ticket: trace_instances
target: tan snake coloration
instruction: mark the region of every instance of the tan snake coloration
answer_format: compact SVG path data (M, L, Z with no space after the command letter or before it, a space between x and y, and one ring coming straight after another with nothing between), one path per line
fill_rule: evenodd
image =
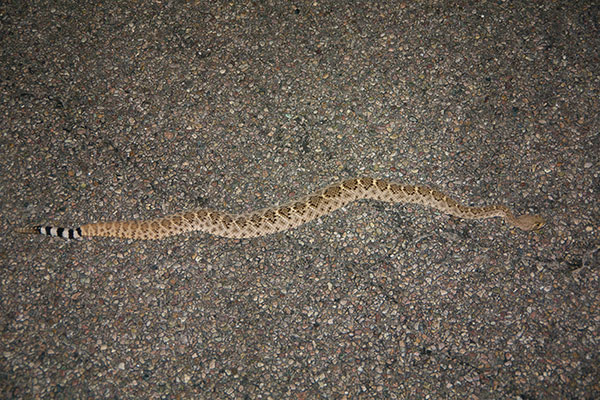
M81 237L106 237L140 239L158 239L193 231L200 231L219 236L230 238L249 238L267 235L293 228L330 213L356 200L371 199L395 203L413 203L431 207L448 214L465 219L481 219L501 216L508 224L526 231L540 229L546 222L540 215L524 214L516 218L509 208L503 205L492 205L480 207L465 206L443 193L425 186L401 184L382 179L362 177L346 180L329 186L305 197L294 200L287 204L238 215L202 208L144 221L120 221L91 223L74 229L70 229L41 226L18 229L17 232L48 235L77 239Z

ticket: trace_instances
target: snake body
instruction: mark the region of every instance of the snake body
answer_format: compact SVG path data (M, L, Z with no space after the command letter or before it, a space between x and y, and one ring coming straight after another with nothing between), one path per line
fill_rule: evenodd
M500 217L508 224L526 231L540 229L546 222L540 215L526 214L516 217L508 207L498 204L479 207L465 206L444 193L426 186L404 184L382 179L367 177L346 180L333 184L304 197L293 200L287 204L263 209L244 214L233 214L205 208L200 208L154 219L138 221L132 220L90 223L77 228L60 228L49 226L38 226L17 229L21 233L39 234L74 239L85 237L106 237L148 240L158 239L193 231L202 231L213 235L231 238L250 238L267 235L294 228L332 212L354 201L362 199L371 199L394 203L413 203L431 207L445 213L464 219L480 219Z

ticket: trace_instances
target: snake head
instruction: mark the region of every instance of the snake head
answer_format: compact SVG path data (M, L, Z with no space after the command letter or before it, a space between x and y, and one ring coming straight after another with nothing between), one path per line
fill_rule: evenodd
M514 225L519 228L525 231L540 230L546 223L545 219L539 215L526 214L515 218Z

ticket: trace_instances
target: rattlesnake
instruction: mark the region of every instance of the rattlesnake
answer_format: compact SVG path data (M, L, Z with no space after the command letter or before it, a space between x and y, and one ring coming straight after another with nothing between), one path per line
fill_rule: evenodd
M509 208L503 205L492 205L480 207L465 206L443 193L425 186L404 184L367 177L361 177L347 180L328 186L309 195L292 201L287 204L238 215L202 208L144 221L120 221L91 223L74 229L69 229L46 226L37 226L18 229L18 232L62 237L69 239L78 239L82 237L107 237L141 239L159 239L192 231L200 231L228 238L249 238L267 235L293 228L330 213L356 200L371 199L395 203L413 203L431 207L454 216L467 219L479 219L495 217L502 217L508 224L527 231L540 229L546 222L540 215L524 214L516 218Z

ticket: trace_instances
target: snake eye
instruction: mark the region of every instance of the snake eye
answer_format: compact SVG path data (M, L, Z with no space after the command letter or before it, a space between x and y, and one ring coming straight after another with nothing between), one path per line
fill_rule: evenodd
M540 221L536 223L535 223L533 228L534 230L538 230L542 228L545 224L545 221L541 220L543 221Z

